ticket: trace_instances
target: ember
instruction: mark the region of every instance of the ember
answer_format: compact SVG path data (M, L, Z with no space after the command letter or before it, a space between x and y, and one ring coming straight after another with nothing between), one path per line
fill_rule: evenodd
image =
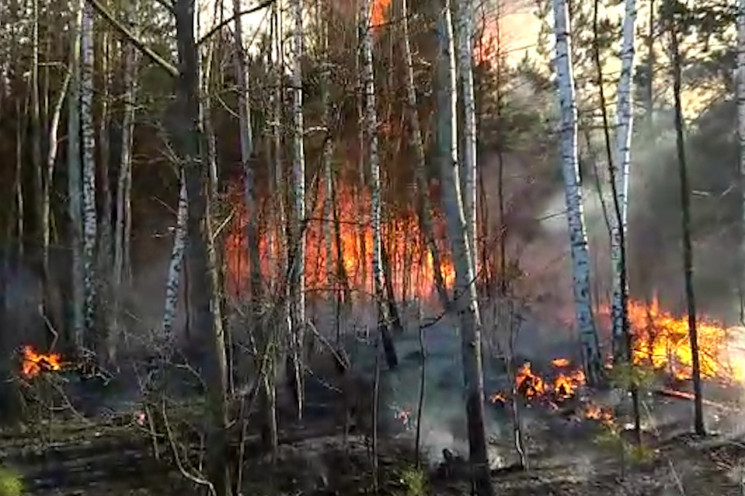
M498 403L502 403L502 404L506 403L506 398L504 394L500 392L499 392L491 394L489 399L491 403L495 404Z
M613 414L610 408L602 407L594 403L590 402L585 405L584 410L584 416L586 419L597 420L605 424L609 424L613 422Z
M32 378L37 376L43 372L50 371L56 371L61 369L60 355L54 353L46 354L38 354L32 347L27 345L23 347L23 352L21 373L26 378Z

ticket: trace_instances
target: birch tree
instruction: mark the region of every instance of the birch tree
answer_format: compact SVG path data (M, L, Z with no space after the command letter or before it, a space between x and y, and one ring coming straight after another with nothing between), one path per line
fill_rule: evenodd
M94 84L93 78L94 66L93 33L93 22L94 14L92 6L86 3L83 9L81 41L82 60L81 79L80 115L82 144L83 218L84 223L83 238L83 258L85 309L85 324L86 339L92 339L95 325L96 278L95 280L96 264L97 219L96 202L95 133L93 121L93 106Z
M407 106L407 113L410 129L410 143L415 153L415 177L419 193L417 199L418 216L429 252L432 257L435 287L441 304L444 309L448 307L449 295L442 274L442 266L440 254L435 240L431 205L426 170L425 152L421 128L419 120L416 91L414 80L414 67L410 41L407 0L401 0L401 8L402 44L406 74L405 78Z
M242 165L244 176L244 198L247 216L246 238L249 255L251 313L254 332L263 337L261 349L271 350L271 346L267 342L269 333L262 328L260 307L263 289L261 275L258 224L258 201L253 158L254 148L249 101L248 57L243 40L243 27L240 0L233 0L235 60L235 67L238 95L238 110ZM275 453L278 445L276 417L275 412L273 382L268 377L275 375L271 372L260 372L262 408L263 412L262 431L264 440L270 450ZM272 357L260 357L261 361L266 359L273 363ZM256 369L261 371L262 367Z
M616 157L614 161L615 173L614 204L617 210L615 222L611 222L611 256L613 272L612 325L615 357L622 357L628 330L626 309L628 289L626 261L626 248L625 243L627 235L629 176L631 153L631 143L633 124L633 97L632 86L634 67L634 49L636 10L636 0L626 0L621 53L621 70L617 93L616 130Z
M175 321L183 259L187 238L188 200L186 186L182 170L179 174L179 197L173 243L167 275L164 310L162 325L165 346L170 346L173 338L172 333L173 325Z
M457 70L463 102L464 125L462 130L463 146L463 159L461 163L461 169L463 173L461 180L464 210L470 250L475 274L478 249L476 244L477 222L476 214L477 210L476 192L477 188L476 125L476 115L473 76L473 46L472 42L473 34L474 17L473 0L458 0L457 4L455 22L455 34L457 46Z
M68 208L70 236L70 242L72 246L72 335L76 350L82 349L85 332L85 304L82 232L83 227L82 210L82 173L80 131L81 75L80 58L82 15L85 0L78 0L75 4L74 20L71 28L70 66L71 80L68 110L68 169L67 173L68 181Z
M454 310L459 318L461 341L467 423L472 480L477 496L490 496L494 494L490 477L484 420L484 390L481 345L481 325L476 287L473 283L474 275L459 175L458 155L456 67L452 31L450 0L445 0L440 21L439 38L441 53L438 70L439 85L437 110L439 134L438 138L441 149L440 168L442 183L442 199L446 217L449 238L456 274L454 294Z
M131 197L132 175L132 155L135 113L137 78L138 52L131 43L126 43L123 48L124 52L124 64L122 77L124 90L123 100L124 110L122 122L121 148L117 178L114 235L113 298L112 327L110 332L115 336L120 333L120 313L122 290L122 286L125 281L129 281L130 268L129 261L129 250L131 235ZM136 34L137 0L129 0L127 14L129 27Z
M736 86L739 150L740 200L742 206L742 210L740 250L740 320L745 323L745 0L737 0L737 63Z
M590 281L590 258L583 209L581 184L579 174L577 140L577 113L570 46L570 32L567 0L553 0L556 44L556 72L560 111L560 135L561 165L564 183L571 254L576 321L578 327L588 382L597 383L601 373L601 359L597 333L593 317Z
M291 276L289 281L291 351L292 369L298 418L302 417L304 400L303 395L303 360L305 317L305 250L306 244L303 227L305 219L305 171L302 74L302 61L304 53L303 14L302 0L293 0L290 5L293 18L292 73L291 77L292 85L292 190L294 213L292 231L293 235L290 245Z
M373 233L372 269L373 273L374 295L378 311L378 324L388 368L394 368L398 365L398 361L391 333L389 312L384 300L384 289L382 257L380 181L380 171L378 143L378 129L373 64L371 21L371 4L369 0L360 0L360 15L362 74L362 81L364 96L364 105L363 110L365 139L368 163L370 172L371 194L371 226Z

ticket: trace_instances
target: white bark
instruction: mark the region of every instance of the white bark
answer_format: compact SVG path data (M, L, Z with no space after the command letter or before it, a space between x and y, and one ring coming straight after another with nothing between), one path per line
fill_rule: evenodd
M457 4L455 23L455 32L457 47L457 71L459 78L463 101L464 123L462 131L463 143L463 159L461 163L461 169L463 173L461 180L464 211L470 251L474 274L476 273L477 251L476 237L477 229L476 225L477 171L476 115L473 80L473 46L472 42L474 17L473 0L459 0Z
M96 174L95 161L95 132L93 124L93 101L94 87L93 76L94 68L93 25L94 11L90 3L86 2L83 9L82 36L81 107L80 105L83 160L83 216L84 222L83 245L83 258L85 305L85 331L90 334L86 338L91 338L95 328L95 308L96 294L95 263L96 259L95 252L97 236L96 187L95 178Z
M579 174L577 142L577 112L570 46L569 18L566 0L553 0L556 43L556 70L561 118L560 119L561 165L564 180L573 277L573 289L576 311L576 318L588 380L595 381L599 378L601 361L598 342L591 301L589 249L584 219L582 193Z
M70 234L72 249L72 267L71 271L73 308L72 328L73 340L76 348L80 350L83 346L85 331L84 277L82 235L83 224L82 217L82 184L80 134L80 100L81 96L80 51L83 0L78 0L75 6L76 10L72 30L73 36L70 52L70 69L72 76L68 109L68 207Z
M168 346L172 341L172 331L175 320L178 301L180 282L187 236L188 203L186 185L182 171L180 174L180 190L173 244L169 265L166 287L164 311L162 325L164 336L164 341Z
M373 62L373 50L371 24L371 7L370 0L360 0L360 5L361 63L362 75L361 79L364 98L363 114L364 118L363 126L365 137L366 149L370 172L371 204L371 228L373 232L373 247L372 259L373 289L378 311L378 321L388 368L395 368L397 364L397 358L390 333L390 316L384 294L384 281L382 253L381 216L381 185L379 155L378 128Z
M741 221L740 274L741 321L745 312L745 272L745 0L738 0L737 5L737 79L736 91L738 124L739 156L740 191L743 217Z
M367 152L371 177L371 223L373 234L373 242L372 265L374 289L376 298L381 298L383 289L383 269L381 259L382 241L380 228L381 218L379 147L377 129L378 125L377 118L375 87L374 82L370 8L370 0L360 0L360 10L362 62L362 81L364 96L364 105L363 109L364 121L364 131L366 136Z
M302 392L303 371L302 367L305 318L305 248L306 244L303 226L305 217L305 166L303 132L302 62L304 51L303 16L302 0L292 0L291 6L294 26L293 39L292 84L292 164L294 209L293 238L291 245L292 275L289 287L290 292L291 334L293 342L292 348L296 386L298 415L302 416L303 403Z
M116 198L116 223L114 227L114 253L113 286L114 306L112 328L115 336L121 332L119 318L123 281L128 280L129 268L127 255L130 242L131 214L132 153L136 97L137 49L128 42L125 46L123 76L124 96L123 100L124 110L122 122L121 151L117 181ZM136 0L132 0L128 14L130 27L134 30L136 11Z
M476 495L485 496L493 494L490 478L484 423L484 388L481 343L481 324L478 301L474 279L474 270L469 246L468 233L459 176L457 118L457 94L456 71L450 8L450 1L445 0L440 27L440 44L442 51L439 72L439 84L437 114L442 123L438 125L440 132L438 139L441 149L440 165L442 182L442 199L447 221L448 234L456 275L453 303L459 319L468 433L470 461Z
M616 159L614 160L617 200L620 217L621 226L618 226L618 219L612 215L611 250L611 255L613 274L612 323L614 342L621 342L623 331L623 294L621 285L622 271L626 270L625 263L622 256L622 248L621 243L626 240L627 232L629 174L631 154L631 144L633 121L632 100L633 96L632 87L634 64L634 47L636 12L636 0L626 0L621 55L621 70L618 88L618 98L616 118Z

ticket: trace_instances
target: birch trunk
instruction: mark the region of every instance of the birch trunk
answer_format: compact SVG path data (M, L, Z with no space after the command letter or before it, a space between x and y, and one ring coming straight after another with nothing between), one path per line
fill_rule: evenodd
M179 176L180 188L173 244L169 265L166 286L164 311L162 325L165 347L172 347L173 339L172 331L175 320L180 286L180 278L187 238L188 201L186 185L182 171Z
M50 205L51 201L50 191L54 178L54 169L57 157L58 147L58 134L63 104L70 84L71 72L68 71L66 75L51 117L48 138L49 143L42 183L43 187L41 202L42 261L43 284L42 291L43 304L42 311L55 328L60 328L61 320L61 315L51 311L51 279L49 262L50 242ZM53 335L50 331L50 344L54 342Z
M476 242L477 200L476 202L477 181L476 130L476 115L473 80L473 47L472 42L474 17L473 0L461 0L457 2L455 24L455 32L457 47L457 73L459 77L463 101L464 126L462 131L464 152L461 167L464 175L461 179L464 211L470 251L475 275L477 274L478 251Z
M246 233L247 245L249 254L251 293L250 292L252 320L255 335L261 336L261 348L270 353L273 347L268 343L270 332L262 326L261 307L263 290L261 273L258 226L257 193L253 156L254 150L249 97L248 61L243 39L243 27L240 0L233 0L235 56L235 67L238 90L238 109L242 163L244 174L244 192L246 211L248 215ZM269 377L273 373L266 371L261 376L262 436L266 446L272 453L276 453L278 443L273 384ZM273 357L260 357L261 360L265 359L274 364Z
M131 205L132 155L136 94L137 64L137 51L129 42L123 46L124 52L123 82L124 92L123 104L124 108L122 123L121 148L116 193L116 209L114 233L113 294L112 326L110 331L112 339L120 336L123 331L120 321L121 301L124 282L129 280L126 276L129 272L126 254L129 252L131 219ZM131 0L128 5L127 21L132 31L136 33L137 0Z
M745 0L738 0L737 5L737 81L736 90L738 123L740 188L742 215L740 226L741 243L740 248L740 317L741 321L745 323Z
M561 117L560 121L561 163L564 181L572 263L573 285L577 326L579 330L583 356L588 382L597 383L600 378L602 366L597 333L593 317L590 282L590 263L588 243L584 219L582 193L579 174L577 142L577 113L570 47L569 17L566 0L553 0L557 57L556 69Z
M380 171L378 149L378 130L373 65L371 22L371 5L369 0L360 0L360 20L362 63L362 80L364 95L364 127L371 182L371 226L373 233L372 269L373 273L374 295L378 311L378 323L387 364L390 369L397 367L398 361L392 338L390 326L390 316L385 302L382 259Z
M204 163L204 139L200 125L199 74L199 60L194 30L195 26L195 0L177 0L174 4L179 64L179 72L176 103L177 114L172 123L173 133L183 168L188 200L187 215L187 261L190 280L188 297L194 316L194 331L197 349L208 349L208 356L201 366L207 389L210 420L208 424L206 438L206 472L217 496L227 496L232 493L228 466L227 411L227 370L224 335L220 313L214 252L209 199L205 194L206 182Z
M303 5L301 0L292 0L291 6L293 29L292 76L291 74L292 88L292 192L294 216L292 220L289 264L291 262L289 288L290 303L291 370L298 418L302 418L304 399L304 380L303 362L305 315L305 250L306 242L303 228L305 217L305 172L302 74L302 61L304 53L303 16Z
M439 67L440 83L438 98L438 118L449 121L449 126L440 125L440 146L447 151L440 156L443 202L447 222L449 238L456 274L454 305L459 320L469 446L469 461L471 465L472 485L477 496L490 496L494 494L490 474L485 431L484 389L481 344L481 325L476 287L473 283L473 265L469 247L468 232L460 187L458 156L456 64L453 43L450 1L445 0L440 26L439 38L442 53Z
M94 84L93 80L94 64L93 35L93 8L87 1L83 8L82 31L82 41L81 100L80 110L81 122L83 177L83 217L84 221L83 244L83 259L85 302L85 331L89 346L99 342L98 337L94 335L96 312L95 306L96 300L96 253L97 231L95 151L95 131L93 121L93 104Z
M627 233L629 174L631 155L631 143L633 123L633 96L632 87L634 64L634 47L636 12L636 0L626 0L621 53L621 70L617 93L618 97L616 117L616 158L613 165L615 169L617 217L616 222L611 223L611 256L613 276L613 290L611 311L614 353L617 357L625 356L624 347L628 330L626 314L628 287L626 261L626 245Z
M82 171L80 133L81 123L80 115L81 99L81 75L80 58L82 18L84 0L78 0L75 6L74 23L71 30L72 36L70 54L71 88L68 109L68 212L70 219L69 227L70 231L70 241L72 248L72 321L72 340L75 348L79 353L84 345L85 333L85 306L83 242Z
M401 0L402 40L406 69L405 85L406 84L407 111L411 134L411 145L414 149L416 161L415 168L415 176L419 192L418 199L418 211L419 221L423 229L426 242L433 261L435 287L443 309L447 309L449 300L448 292L442 275L440 254L435 240L432 215L432 207L429 196L424 146L418 112L417 100L414 79L414 68L410 42L407 0Z

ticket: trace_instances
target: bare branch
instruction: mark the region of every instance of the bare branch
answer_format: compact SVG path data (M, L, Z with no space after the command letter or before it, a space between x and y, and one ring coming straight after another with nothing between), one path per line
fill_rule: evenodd
M103 16L108 22L137 48L154 62L167 72L173 77L178 77L179 73L178 69L154 51L143 42L123 24L119 21L97 0L87 0L101 16Z
M236 18L253 13L270 6L274 3L275 0L263 0L261 3L244 11L242 11L224 20L216 25L211 29L202 37L198 40L197 44L198 46L209 40L213 36L226 26L233 22ZM89 0L93 2L98 0Z

